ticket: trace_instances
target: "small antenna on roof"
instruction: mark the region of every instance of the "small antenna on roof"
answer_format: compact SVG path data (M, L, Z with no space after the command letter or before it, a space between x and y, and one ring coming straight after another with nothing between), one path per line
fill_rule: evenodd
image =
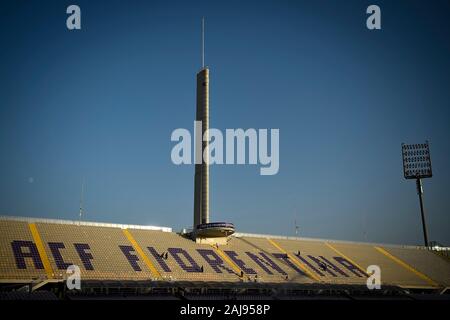
M204 69L205 65L205 33L205 28L204 17L202 17L202 69Z
M80 200L79 217L79 222L81 222L83 211L83 206L84 190L84 179L83 177L81 188Z
M295 236L298 236L299 231L299 227L297 223L297 208L294 209L295 213L294 225L295 231Z

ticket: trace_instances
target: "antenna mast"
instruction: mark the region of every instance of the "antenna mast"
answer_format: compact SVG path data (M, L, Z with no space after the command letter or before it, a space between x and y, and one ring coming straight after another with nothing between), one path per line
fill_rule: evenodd
M204 32L205 26L204 21L204 17L202 17L202 69L204 69L205 65L205 43L204 45L205 39L205 30Z

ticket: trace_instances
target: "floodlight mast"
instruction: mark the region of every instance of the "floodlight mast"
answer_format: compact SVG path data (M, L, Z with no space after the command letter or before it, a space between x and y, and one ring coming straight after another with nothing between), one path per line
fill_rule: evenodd
M404 177L407 179L415 179L416 183L417 193L419 197L424 240L425 247L428 247L428 237L423 201L423 191L422 178L432 178L432 173L431 160L428 140L423 144L411 144L409 145L402 143L403 168L404 172Z
M419 178L416 179L417 192L419 196L420 207L421 213L422 225L423 229L424 243L427 248L428 246L428 237L426 224L425 217L423 202L423 191L422 180Z

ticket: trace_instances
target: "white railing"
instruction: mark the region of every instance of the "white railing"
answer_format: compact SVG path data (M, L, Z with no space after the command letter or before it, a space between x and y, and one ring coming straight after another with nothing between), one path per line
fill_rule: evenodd
M32 222L61 224L89 226L107 227L125 229L130 229L153 230L167 232L172 232L172 228L168 227L120 224L96 222L80 221L73 220L51 219L27 217L0 216L0 220L18 221L32 223ZM302 237L288 236L264 234L245 233L236 232L232 236L237 238L242 237L267 238L286 240L297 240L321 242L339 243L343 243L364 245L372 245L397 248L422 249L430 249L436 251L444 251L448 252L450 249L449 247L432 247L428 248L423 246L405 245L380 243L364 242L350 241ZM181 233L191 232L192 228L185 228Z
M422 246L407 245L391 244L382 243L360 242L355 241L337 240L329 239L313 238L303 237L285 236L265 234L241 233L237 232L231 236L236 237L245 237L266 238L286 240L296 240L311 241L320 242L341 243L365 245L371 245L397 248L420 249L427 249L426 247Z
M0 220L17 221L31 223L43 223L60 224L73 225L88 226L105 227L125 229L130 229L153 230L167 232L172 232L172 228L168 227L151 226L141 225L118 224L97 222L81 221L69 220L40 218L26 217L0 216Z

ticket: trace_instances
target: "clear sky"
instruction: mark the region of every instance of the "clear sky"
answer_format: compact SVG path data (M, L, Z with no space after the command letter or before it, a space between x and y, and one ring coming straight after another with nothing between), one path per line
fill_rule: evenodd
M81 184L85 178L85 220L169 226L177 231L192 224L194 167L172 165L170 135L175 128L188 128L192 133L195 114L195 76L200 68L200 17L206 16L206 62L210 69L210 104L211 128L280 128L280 170L276 176L261 176L257 165L211 167L211 220L234 222L239 232L294 235L294 219L299 224L301 236L350 240L414 244L423 244L419 206L414 181L403 180L401 144L430 141L434 177L424 181L425 203L430 239L450 245L450 18L450 2L446 1L178 1L27 1L6 0L0 3L0 215L77 219ZM66 27L66 7L78 3L82 13L82 31L69 31ZM366 9L371 3L381 6L382 30L370 31L366 28Z

